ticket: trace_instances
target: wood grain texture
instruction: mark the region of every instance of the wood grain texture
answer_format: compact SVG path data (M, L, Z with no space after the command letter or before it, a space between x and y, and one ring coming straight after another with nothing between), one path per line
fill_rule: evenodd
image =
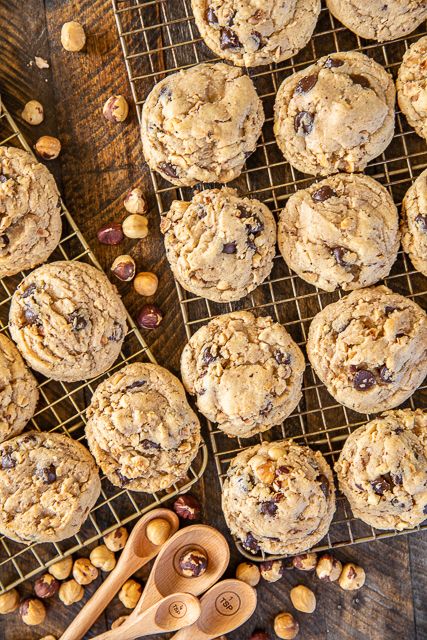
M138 243L128 240L120 248L120 252L132 254L140 269L156 271L161 282L155 299L166 315L161 328L145 336L160 363L177 372L180 354L185 338L174 283L165 258L149 175L143 162L135 111L123 125L107 124L102 115L102 105L112 93L123 93L130 101L130 94L109 0L4 0L0 0L1 49L0 76L2 97L14 116L19 115L26 100L37 98L45 105L46 121L39 127L23 126L30 142L45 133L59 135L63 145L63 152L58 160L49 164L60 184L65 201L104 268L108 270L118 249L98 245L95 232L102 223L126 217L122 203L125 192L132 186L140 185L149 196L151 233L148 238ZM366 568L367 584L359 593L345 593L334 584L324 585L304 573L288 572L281 582L273 584L262 583L258 589L259 604L255 615L244 627L228 636L228 640L248 640L254 629L266 629L273 639L272 621L280 610L292 610L289 598L289 588L298 583L306 584L315 590L318 600L315 615L297 614L301 627L300 637L305 640L384 640L392 637L401 640L425 640L427 636L427 540L424 534L410 536L338 550L335 555L342 561L353 560ZM9 640L34 640L50 633L58 637L80 608L81 603L68 608L56 599L48 604L48 616L42 628L31 629L22 624L17 614L0 617L0 637ZM204 521L217 527L228 536L220 505L220 489L211 455L206 474L194 491L204 504ZM65 52L60 45L59 36L62 23L75 18L85 25L88 38L84 52L76 54ZM113 620L127 612L116 597L85 638L91 638L109 629ZM141 303L129 285L121 285L120 290L131 313L134 317ZM44 70L28 65L36 54L49 60L51 68ZM232 577L240 557L230 539L232 559L226 577ZM86 601L102 580L102 576L86 589ZM32 584L19 589L23 596L31 593ZM148 574L147 566L137 575L143 582Z

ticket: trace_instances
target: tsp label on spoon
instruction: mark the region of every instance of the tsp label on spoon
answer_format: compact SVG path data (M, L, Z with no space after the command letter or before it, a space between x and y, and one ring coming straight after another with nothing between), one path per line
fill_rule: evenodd
M174 601L176 602L172 602L169 606L169 614L173 617L178 619L184 617L187 613L187 608L186 604L181 601Z
M231 591L226 591L221 594L216 598L215 603L215 607L217 611L220 615L227 616L232 616L236 614L240 609L241 605L241 599L235 592Z

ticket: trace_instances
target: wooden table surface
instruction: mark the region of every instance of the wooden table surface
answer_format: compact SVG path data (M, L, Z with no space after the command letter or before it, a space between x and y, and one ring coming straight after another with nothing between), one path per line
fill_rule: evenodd
M48 165L56 176L66 203L102 265L108 271L118 249L99 245L95 234L101 223L124 217L123 196L130 186L140 185L149 197L151 235L138 244L128 240L120 249L133 255L140 269L154 271L159 277L160 285L155 299L166 315L161 328L145 336L160 364L178 373L179 358L185 338L174 284L165 258L149 175L143 160L134 109L124 125L109 125L102 116L102 105L111 94L121 93L131 98L109 0L0 0L0 88L4 102L14 116L18 116L28 99L39 99L45 107L45 121L38 128L22 124L28 140L33 143L42 134L58 135L64 147L60 158ZM346 640L427 639L427 535L417 534L338 550L335 555L342 561L355 561L365 568L367 575L366 586L359 592L344 592L335 585L320 584L302 573L288 572L283 580L275 584L262 583L258 589L259 605L253 618L241 629L229 635L229 640L247 640L255 628L268 629L273 639L272 620L280 610L290 610L289 587L299 581L313 587L319 600L316 611L313 615L299 614L301 640L321 639ZM48 615L42 629L23 626L17 614L0 617L0 637L9 640L37 639L49 633L58 637L82 605L67 608L56 598L48 607ZM211 457L206 474L194 491L204 503L204 521L226 531L220 507L220 491ZM77 18L85 27L89 40L84 54L65 53L60 44L60 30L63 22ZM90 638L109 628L113 620L126 612L116 598L86 637ZM127 306L134 318L141 300L125 285L120 288ZM50 69L41 70L31 63L36 55L49 60ZM232 558L229 573L232 577L239 556L231 540ZM19 589L23 595L31 592L31 584ZM97 582L87 589L87 596L96 588Z

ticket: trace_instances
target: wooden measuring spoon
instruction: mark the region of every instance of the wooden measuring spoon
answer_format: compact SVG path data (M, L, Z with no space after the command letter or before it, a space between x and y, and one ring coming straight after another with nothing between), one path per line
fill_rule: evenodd
M136 616L131 614L132 621L127 620L118 628L96 636L94 640L131 640L148 635L175 631L193 624L200 617L201 608L200 601L194 596L187 593L174 593L164 598L145 611L140 613Z
M109 575L82 609L61 637L60 640L80 640L90 628L128 578L157 555L162 547L151 543L146 536L146 528L148 523L154 519L163 519L168 521L170 525L170 537L177 531L179 524L178 516L170 510L163 508L158 508L142 516L133 529L114 569Z
M256 607L257 599L256 591L246 583L235 579L221 581L213 586L201 599L201 614L197 621L189 627L183 628L175 634L171 640L210 640L232 631L244 624L252 615Z

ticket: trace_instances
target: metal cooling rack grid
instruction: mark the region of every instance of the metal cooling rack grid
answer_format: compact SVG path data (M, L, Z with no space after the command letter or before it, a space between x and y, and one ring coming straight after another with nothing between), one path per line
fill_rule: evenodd
M298 189L306 187L316 180L293 169L284 159L276 145L273 132L273 108L275 96L282 80L326 54L351 49L362 51L384 66L395 76L405 50L415 41L427 33L427 25L423 25L409 37L381 45L363 40L340 25L323 6L316 30L310 44L294 58L279 64L247 70L262 98L266 115L266 123L256 151L248 160L242 175L233 183L242 193L261 198L277 216L289 196ZM208 60L218 61L200 39L193 17L189 0L111 0L130 83L139 119L144 100L155 83L177 70ZM348 434L369 419L338 404L328 393L307 363L303 387L303 398L297 410L279 427L251 439L230 439L209 423L210 437L220 481L224 479L230 460L240 451L261 441L290 437L321 450L331 464L336 460ZM254 292L237 303L217 304L188 293L176 284L188 339L202 325L217 315L237 309L248 309L272 316L283 323L304 351L308 327L315 314L340 296L340 292L326 293L305 283L289 270L281 257L277 254L270 278ZM370 164L366 172L388 188L396 203L400 204L405 193L417 175L427 167L427 147L410 128L402 114L398 112L395 137L385 153ZM336 513L328 535L315 549L320 550L395 536L409 532L379 531L354 518L344 497L338 493ZM415 270L403 252L399 252L398 258L386 282L394 290L415 300L425 306L427 302L427 283L425 278ZM152 171L152 177L160 212L166 211L174 198L190 199L195 189L175 188ZM427 386L425 382L404 406L426 406ZM255 558L238 544L241 552L248 557ZM410 531L427 530L427 523Z
M207 458L207 447L203 443L185 481L173 485L170 490L149 494L139 494L114 487L106 478L102 478L102 491L99 499L79 533L68 539L58 543L22 545L4 537L0 537L0 593L19 584L65 556L82 550L119 525L129 523L154 507L158 506L178 493L185 491L201 477L206 466ZM129 314L127 318L129 329L119 359L107 373L89 382L67 383L52 381L36 375L39 382L40 400L35 414L29 426L33 429L55 431L66 434L79 441L84 439L85 410L96 386L111 373L129 362L138 360L156 362ZM50 260L78 260L90 263L100 269L100 266L65 206L61 202L63 228L62 241ZM0 146L5 144L31 150L9 113L0 105ZM0 331L8 334L7 328L9 304L12 294L25 273L0 280Z

